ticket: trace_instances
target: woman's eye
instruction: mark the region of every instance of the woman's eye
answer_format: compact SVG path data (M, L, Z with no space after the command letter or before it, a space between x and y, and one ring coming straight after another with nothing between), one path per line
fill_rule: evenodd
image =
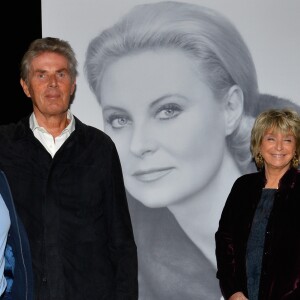
M161 106L156 113L155 117L161 120L166 120L171 119L176 117L182 112L182 108L176 104L169 104Z
M130 119L128 117L120 115L112 115L108 117L106 122L113 128L118 129L122 128L131 124L132 123Z

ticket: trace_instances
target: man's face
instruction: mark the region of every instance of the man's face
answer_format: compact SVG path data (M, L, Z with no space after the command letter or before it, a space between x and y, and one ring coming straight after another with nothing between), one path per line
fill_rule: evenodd
M68 110L71 96L75 89L75 81L72 81L71 75L68 66L68 61L64 56L57 53L49 52L45 52L33 59L31 65L29 76L29 86L21 79L21 84L26 95L32 99L34 112L37 114L41 114L49 116L57 115L65 112Z

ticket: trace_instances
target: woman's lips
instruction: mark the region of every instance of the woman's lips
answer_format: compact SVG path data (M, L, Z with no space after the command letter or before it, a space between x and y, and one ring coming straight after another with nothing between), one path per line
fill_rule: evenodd
M147 182L154 181L159 179L165 176L171 172L174 168L172 167L168 167L166 168L153 169L145 170L141 170L134 172L132 176L136 178L137 180Z

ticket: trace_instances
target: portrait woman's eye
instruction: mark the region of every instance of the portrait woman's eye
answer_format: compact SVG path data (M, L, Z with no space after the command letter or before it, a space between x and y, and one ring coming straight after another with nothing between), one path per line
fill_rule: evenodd
M111 114L105 118L106 123L112 127L114 129L121 129L132 124L132 123L131 119L128 116L120 114Z
M163 105L156 111L155 116L158 119L163 120L167 120L172 119L176 117L183 111L182 107L177 104L173 103L169 103L164 105Z

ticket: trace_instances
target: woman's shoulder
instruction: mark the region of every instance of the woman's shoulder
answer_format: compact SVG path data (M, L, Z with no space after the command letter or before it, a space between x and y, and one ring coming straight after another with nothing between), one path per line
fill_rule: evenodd
M256 172L247 173L242 175L238 178L237 178L236 182L247 182L260 179L263 177L263 173L260 171Z
M260 171L258 172L249 173L239 176L241 177L237 178L233 185L233 189L236 188L244 190L250 189L254 187L263 185L265 178L264 174Z
M300 187L300 169L299 169L295 171L295 176L296 180L294 181L296 181L296 185Z

